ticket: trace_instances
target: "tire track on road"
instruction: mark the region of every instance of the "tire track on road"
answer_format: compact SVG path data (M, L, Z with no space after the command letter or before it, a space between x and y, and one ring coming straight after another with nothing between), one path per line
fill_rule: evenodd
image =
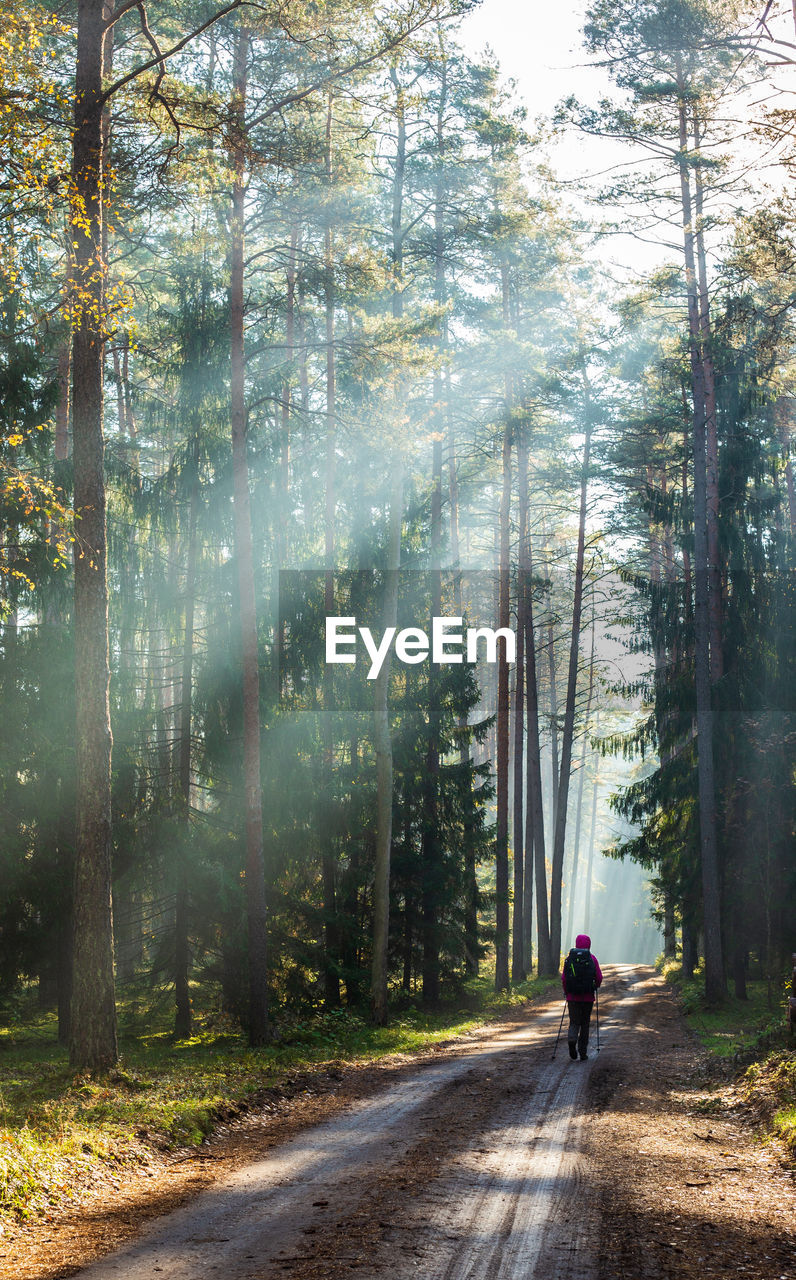
M448 1280L564 1280L592 1280L596 1276L598 1216L583 1167L581 1128L590 1108L587 1097L594 1052L587 1063L543 1062L537 1049L532 1069L533 1088L519 1109L508 1105L500 1110L491 1133L482 1136L493 1143L498 1158L479 1167L472 1167L437 1189L447 1208L436 1217L436 1238L446 1238L446 1245L436 1247L437 1258L424 1258L427 1273ZM627 993L636 975L630 968L608 970L622 994L602 1027L611 1038L621 1033L638 1009L639 995ZM405 1271L394 1271L395 1280L404 1280ZM456 1237L457 1244L450 1249L450 1236ZM444 1263L439 1255L448 1252Z

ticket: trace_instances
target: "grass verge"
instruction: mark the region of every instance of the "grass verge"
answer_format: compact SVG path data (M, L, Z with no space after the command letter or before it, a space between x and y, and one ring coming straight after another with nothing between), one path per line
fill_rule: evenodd
M693 979L684 979L680 966L665 963L661 970L664 977L677 991L687 1023L713 1058L738 1064L787 1034L784 1025L784 999L780 991L774 990L770 1004L767 982L752 979L747 982L748 999L742 1000L728 994L720 1007L712 1008L707 1006L704 999L704 979L701 969L697 970Z
M746 1001L729 996L719 1009L705 1007L702 976L698 971L693 980L684 981L679 967L663 966L663 975L678 991L686 1021L715 1062L741 1070L736 1086L737 1092L758 1118L763 1135L783 1143L792 1158L796 1156L796 1046L785 1025L785 993L776 989L770 1002L768 984L764 981L749 981ZM708 1097L704 1101L705 1110L715 1109L719 1102Z
M146 1163L154 1148L195 1147L222 1121L246 1108L267 1091L281 1086L295 1074L343 1064L364 1064L392 1054L414 1054L500 1019L550 989L550 979L534 979L498 995L489 976L468 982L455 1000L432 1012L412 1004L396 1010L388 1027L375 1029L360 1011L342 1009L302 1016L282 1014L276 1028L278 1039L266 1048L251 1051L234 1023L212 1012L196 1014L196 1034L187 1040L175 1040L168 1027L170 998L144 1009L139 998L120 1001L120 1067L100 1078L77 1075L69 1069L66 1051L58 1045L55 1016L22 1009L13 1026L0 1027L0 1213L25 1217L56 1204L100 1169L107 1171L122 1164Z
M778 1051L770 1054L762 1061L751 1064L744 1073L740 1083L742 1095L763 1121L767 1132L784 1144L792 1158L796 1157L796 1055L792 1049Z

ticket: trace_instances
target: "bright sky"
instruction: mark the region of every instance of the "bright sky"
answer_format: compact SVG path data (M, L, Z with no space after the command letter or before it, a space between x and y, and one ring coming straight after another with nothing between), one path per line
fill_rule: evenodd
M572 92L583 94L605 83L599 72L583 67L586 57L581 42L581 31L588 0L561 0L556 4L546 0L482 0L481 5L460 23L459 36L468 51L478 53L488 44L497 56L506 75L516 80L519 94L532 116L550 112L561 98Z
M457 29L459 39L471 54L478 55L488 44L497 56L505 75L516 81L518 94L532 115L551 112L559 100L572 92L582 99L594 101L601 93L615 91L606 73L588 64L590 58L582 44L582 27L590 0L504 0L482 0L477 8L461 21ZM781 40L794 41L794 18L791 0L775 5L769 17L769 27ZM792 67L771 77L788 96L794 93L794 75ZM770 60L775 62L776 54L771 51ZM761 12L765 4L760 0Z
M571 94L592 101L610 90L610 81L603 71L588 65L588 56L582 44L582 27L589 0L561 0L556 4L546 0L483 0L478 8L462 21L458 30L459 38L470 54L478 55L488 45L497 57L505 77L516 82L517 95L527 108L530 120L539 115L550 115L560 100ZM572 177L588 167L587 141L574 135L562 145L555 157L556 170L563 176Z
M591 65L582 43L582 28L589 0L482 0L481 4L459 24L458 37L470 55L479 55L488 44L497 57L506 77L515 80L517 96L527 108L530 118L551 114L559 100L573 93L586 102L595 103L602 96L616 97L616 89L605 72ZM572 131L555 146L551 159L558 176L571 182L575 201L582 190L582 178L630 158L630 153L617 144L585 138ZM661 259L661 250L623 236L613 241L609 250L603 248L600 254L637 270L645 271ZM772 28L781 39L793 41L793 17L789 0L783 5L775 5L771 17ZM784 171L775 167L760 176L778 191L788 186ZM790 67L781 73L781 88L792 94L796 84L796 76ZM785 103L792 106L792 96Z
M605 71L589 64L589 57L582 43L582 28L589 0L485 0L462 21L457 30L458 37L469 54L477 56L488 46L498 59L505 78L515 81L517 98L527 107L530 122L539 115L550 116L561 99L575 93L582 101L596 103L601 96L614 96L616 91ZM550 159L558 177L572 182L571 199L577 205L582 194L582 178L626 159L626 149L608 141L596 142L572 130L551 148ZM660 251L623 236L604 244L599 255L609 264L618 260L644 273L661 257Z

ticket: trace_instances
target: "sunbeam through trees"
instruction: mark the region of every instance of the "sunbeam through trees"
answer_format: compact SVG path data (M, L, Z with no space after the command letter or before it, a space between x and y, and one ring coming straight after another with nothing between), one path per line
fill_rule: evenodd
M796 384L793 68L788 28L734 0L593 0L583 43L609 85L599 104L564 85L553 119L531 120L492 54L470 55L458 37L470 0L304 3L0 3L0 292L0 760L0 1011L31 993L53 1010L73 1068L97 1073L116 1064L119 994L170 992L177 1040L191 1037L197 1011L234 1019L255 1048L269 1044L286 1012L361 1007L378 1026L414 997L431 1009L481 971L502 991L534 974L554 975L578 931L600 932L599 956L616 963L678 957L715 1006L754 973L777 981L794 945L796 726L794 421ZM557 148L586 136L594 175L575 184L557 177Z

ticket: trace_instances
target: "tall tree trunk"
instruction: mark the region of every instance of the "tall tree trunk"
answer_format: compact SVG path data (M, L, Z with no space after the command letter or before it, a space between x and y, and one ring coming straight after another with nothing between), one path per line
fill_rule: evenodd
M533 922L534 900L534 864L533 819L530 797L529 782L530 765L526 751L525 767L526 771L525 786L526 797L525 816L524 845L523 904L522 913L523 951L526 977L532 976L533 968Z
M424 787L422 850L423 880L422 909L423 941L423 1003L432 1006L439 1001L440 961L439 929L441 857L439 830L438 797L440 766L440 712L437 673L430 662L428 680L428 738ZM442 491L442 457L441 434L437 433L432 452L431 539L431 617L442 615L441 549ZM441 396L441 380L434 378L438 401Z
M135 417L133 410L129 369L129 356L130 352L129 335L125 333L124 340L122 362L122 380L125 418L125 424L128 438L131 444L135 445L137 438L137 431ZM137 454L134 454L134 465L137 465Z
M337 1007L340 1003L339 957L336 899L336 864L334 825L330 820L331 797L334 791L335 748L334 743L334 701L333 666L327 663L324 668L324 778L327 800L320 813L321 826L320 835L323 893L324 948L324 986L326 1007ZM324 263L326 374L326 447L324 532L325 566L324 605L326 617L335 616L335 584L334 580L336 495L336 383L334 241L330 203L324 231ZM327 95L325 139L325 162L327 195L331 203L334 178L333 167L333 132L334 98L331 88Z
M285 319L286 371L282 384L281 401L280 484L285 505L283 527L280 532L279 549L279 565L283 568L287 557L287 521L289 509L290 468L291 458L291 413L293 366L295 355L296 331L295 316L296 282L297 270L296 265L299 229L296 225L291 230L289 254L286 275Z
M172 642L170 602L174 600L177 589L177 556L175 548L170 544L166 551L166 581L165 600L154 631L154 648L151 664L155 696L155 755L157 762L157 777L158 801L166 812L170 809L174 791L173 756L174 669Z
M700 314L694 248L694 237L691 194L688 172L687 93L678 67L681 195L693 402L694 478L694 557L695 677L697 711L699 811L705 948L705 991L709 1003L720 1003L725 991L721 935L721 912L717 839L711 687L706 438L706 398L701 350Z
M664 948L664 957L668 960L674 960L676 952L675 900L671 889L664 889L664 926L663 930Z
M509 887L508 820L509 710L509 674L504 641L500 641L498 660L497 718L496 731L496 971L495 983L497 991L509 989ZM508 419L504 425L502 451L502 491L499 522L500 530L499 591L498 628L510 627L510 572L509 565L510 543L509 514L511 491L511 428Z
M423 1002L427 1005L437 1004L439 997L440 966L439 917L441 901L441 845L439 833L440 707L438 674L433 663L428 664L428 735L424 789L422 849L423 883L422 913L423 917ZM440 616L442 612L441 541L442 535L442 441L444 437L445 415L443 404L443 383L441 363L447 346L447 326L443 318L438 341L439 363L433 376L433 396L435 428L432 450L432 480L430 526L430 578L431 616ZM447 65L441 49L441 80L436 116L437 153L434 210L434 236L435 302L442 309L446 300L444 245L444 209L445 187L442 163L445 142L444 124L447 96Z
M298 300L296 308L296 337L299 355L299 404L302 416L305 420L309 405L309 357L306 324L305 306L306 298L305 277L301 272L298 282Z
M549 686L549 710L551 768L550 773L551 782L549 815L550 819L549 826L553 831L557 811L560 770L559 763L559 737L555 649L552 617L549 617L546 628L546 650ZM542 565L544 577L548 585L547 591L549 611L552 615L552 577L546 549Z
M58 795L54 835L57 861L64 889L57 929L58 1043L69 1046L70 1040L72 985L74 861L74 800L71 804L71 812L67 812L66 788L63 769L59 769L55 785ZM64 462L68 459L70 442L72 335L64 338L58 349L57 377L58 397L55 409L54 470L56 483L60 482ZM62 609L55 600L48 604L48 620L53 632L58 636L57 643L59 650L66 643L69 633ZM67 243L71 243L70 221L66 218ZM51 536L55 540L56 534L54 529Z
M126 436L126 411L123 388L120 356L118 346L113 346L112 355L116 393L117 414L120 437Z
M231 159L234 177L232 191L229 306L230 310L230 396L233 472L233 526L238 575L243 701L243 749L246 853L245 870L248 942L249 1020L248 1033L251 1046L263 1045L269 1038L267 978L267 933L260 751L260 700L257 622L247 452L247 417L245 399L244 297L245 165L246 148L245 117L250 32L243 26L237 32L234 50Z
M428 688L428 742L425 763L422 848L423 880L422 914L423 920L423 1003L434 1006L439 1000L440 963L439 954L439 915L441 902L438 797L440 765L439 732L440 711L437 674L432 663L429 663ZM441 553L441 506L442 460L441 439L436 439L433 443L431 513L431 616L441 616L442 601L440 557Z
M688 535L688 471L693 414L689 410L686 388L681 384L683 407L683 453L681 469L681 505L683 538ZM684 618L689 621L693 616L693 588L691 554L685 546L682 551L683 563L684 597Z
M345 924L342 934L338 933L341 963L344 973L346 1004L350 1007L360 1005L362 997L359 964L359 939L358 921L360 906L360 869L362 861L362 845L356 840L351 843L348 853L348 865L343 887L343 909ZM356 726L352 729L349 745L350 778L355 782L359 775L359 749L358 730Z
M651 570L650 577L653 596L653 607L658 615L653 622L653 646L655 685L656 727L661 766L666 767L673 757L673 747L670 738L671 712L666 707L666 693L671 671L678 663L678 641L676 635L672 641L671 653L667 648L666 639L661 627L660 615L666 612L659 601L662 590L666 589L667 595L676 589L676 574L674 561L671 525L664 525L662 540L650 513L648 535ZM664 887L663 895L664 915L664 957L669 960L674 959L676 951L675 903L671 888ZM660 491L665 503L667 491L666 471L661 469L659 480ZM656 484L653 467L648 466L648 487L651 492ZM661 869L661 878L666 879L665 863Z
M111 735L109 701L109 666L103 423L103 354L106 263L103 258L102 199L104 166L102 116L103 0L79 0L72 169L74 207L72 228L73 395L74 503L80 517L79 538L75 545L74 606L76 718L77 812L74 891L73 981L69 1060L74 1068L94 1070L108 1069L117 1059L111 887Z
M572 849L572 865L567 902L567 921L563 935L564 945L573 937L573 926L576 896L577 892L577 876L579 868L579 849L582 821L582 814L585 774L586 750L586 743L584 739L578 771L578 785Z
M694 205L695 223L693 233L697 270L700 355L703 371L705 408L706 493L708 570L708 590L711 678L712 684L720 679L723 671L722 634L723 595L722 572L719 538L719 472L717 408L706 256L703 225L703 190L701 153L701 133L698 108L694 104L692 114L695 159L694 170Z
M290 502L291 427L293 365L295 354L296 332L295 316L296 310L296 259L299 230L295 225L291 230L290 245L286 276L285 321L286 370L282 381L280 415L280 498L282 506L276 538L277 601L279 598L279 583L278 576L287 563ZM277 686L280 697L283 690L283 674L285 643L285 621L281 607L279 607L275 642L276 646Z
M371 1003L372 1018L376 1025L385 1025L387 1020L390 867L392 832L393 776L392 742L389 715L389 689L390 655L389 651L374 683L374 748L376 756L377 790L377 829L373 900L374 910ZM395 65L391 65L389 75L395 90L397 132L392 191L391 223L393 272L391 302L391 314L395 321L403 316L403 242L402 215L406 150L405 98ZM403 468L400 458L392 459L392 480L382 620L384 630L396 626L403 515ZM401 390L395 387L396 420L400 414Z
M475 803L473 781L470 773L467 818L464 827L464 930L465 970L468 976L476 976L479 970L478 908L479 894L477 881L473 816ZM450 372L448 368L445 374L448 456L451 556L454 568L454 616L463 616L463 596L460 557L457 460L451 403ZM459 752L459 764L469 772L472 758L470 743L463 740ZM466 718L459 721L459 730L466 730Z
M588 391L586 395L587 419L585 433L574 588L573 611L565 711L562 735L560 775L555 823L551 879L550 917L551 955L554 963L558 963L561 945L561 890L575 713L585 552L585 536L592 427Z
M532 825L536 897L537 949L538 975L550 974L556 971L550 948L543 796L539 726L539 705L535 634L533 617L532 564L530 535L527 542L528 586L525 611L526 631L525 639L527 746L527 779L528 807Z
M599 757L595 761L595 767L592 800L592 808L587 866L586 875L584 921L584 929L587 935L590 931L591 902L593 875L593 864L595 851L597 806L599 782Z
M699 958L696 931L689 916L688 911L690 904L683 903L681 907L682 917L681 931L682 935L682 962L683 978L692 979Z
M198 507L198 474L191 479L188 519L188 541L186 565L178 759L178 787L184 839L178 842L178 852L175 915L175 1037L188 1038L192 1033L192 1015L189 982L190 961L188 852L191 838L191 746L193 657ZM192 466L197 468L196 447L194 443Z
M58 1043L69 1047L71 1040L71 1008L73 988L73 949L74 945L72 896L73 862L71 843L74 839L74 831L67 829L67 819L58 815L56 836L58 860L65 868L70 880L67 886L58 923L56 941L58 969L57 975L58 1029ZM64 789L62 781L60 789L59 798L63 804Z
M594 590L592 585L591 647L589 669L589 682L583 732L583 741L581 753L575 827L574 834L572 867L566 933L567 940L573 937L573 927L575 904L577 889L577 879L582 816L582 809L586 767L588 735L594 685L596 622Z
M518 499L517 635L514 735L513 887L512 954L512 981L519 982L527 976L530 960L530 951L526 956L525 939L525 906L524 881L526 860L524 846L524 767L523 748L525 733L524 708L525 642L526 622L528 512L528 445L523 424L517 443Z
M546 646L549 684L551 775L551 786L550 825L554 830L558 806L558 793L560 777L558 715L554 637L552 620L547 623L547 642ZM550 577L545 563L545 576Z
M508 989L510 985L509 966L509 867L508 844L509 740L509 675L505 643L502 639L499 643L497 675L496 766L496 963L495 986L497 991ZM498 527L499 539L498 582L498 628L510 628L510 515L512 480L512 428L511 424L512 390L510 377L506 375L504 393L504 423L502 435L501 467L502 481ZM501 277L504 326L507 330L511 323L510 302L510 285L508 265L504 263L501 267Z
M389 917L390 862L392 834L393 772L392 743L389 716L390 649L387 655L374 683L374 748L376 756L377 791L377 828L373 896L373 953L371 991L372 1018L376 1025L383 1026L387 1020ZM382 617L383 629L396 626L401 546L403 495L402 469L396 462L393 473L393 485L390 502L390 516Z

